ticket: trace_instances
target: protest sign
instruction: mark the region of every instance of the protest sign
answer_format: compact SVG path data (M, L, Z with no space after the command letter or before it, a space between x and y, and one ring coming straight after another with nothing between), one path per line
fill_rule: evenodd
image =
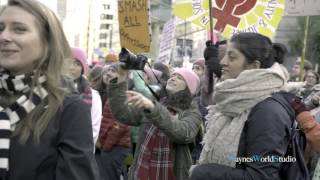
M149 13L149 9L148 0L119 0L118 3L119 26L120 40L121 46L126 48L130 50L130 51L134 53L149 52L150 48L150 41Z
M241 32L253 32L262 34L272 38L272 37L278 26L284 12L285 0L216 0L212 0L213 7L211 7L211 11L212 11L214 31L221 32L224 37L229 38L234 34ZM173 10L174 15L188 21L190 21L194 24L209 30L209 0L193 0L192 2L188 2L176 3ZM189 13L184 11L189 10Z
M169 64L171 56L171 51L173 46L173 42L175 33L175 28L176 24L175 22L175 18L172 18L172 19L165 23L162 33L161 38L159 52L158 61L159 61L165 64Z

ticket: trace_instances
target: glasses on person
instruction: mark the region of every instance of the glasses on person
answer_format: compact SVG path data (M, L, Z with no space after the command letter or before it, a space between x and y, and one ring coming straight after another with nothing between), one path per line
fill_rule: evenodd
M311 75L307 75L306 78L309 78L316 79L316 76Z

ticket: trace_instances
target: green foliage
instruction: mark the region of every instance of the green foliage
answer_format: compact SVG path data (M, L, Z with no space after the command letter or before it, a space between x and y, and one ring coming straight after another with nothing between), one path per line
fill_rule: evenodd
M310 16L309 23L309 28L307 40L306 51L305 57L315 63L320 63L320 16ZM297 21L298 23L298 27L297 27L299 31L297 33L294 37L290 37L289 44L291 50L291 54L295 55L300 56L302 52L304 36L305 32L306 17L298 17Z

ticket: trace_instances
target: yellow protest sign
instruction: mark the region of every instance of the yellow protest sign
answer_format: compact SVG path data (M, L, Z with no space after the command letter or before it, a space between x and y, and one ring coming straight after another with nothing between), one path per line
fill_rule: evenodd
M134 53L149 52L150 48L150 41L149 14L149 9L148 0L118 0L118 14L119 26L120 40L121 46L126 48L130 50L130 51Z
M217 32L221 32L224 37L229 38L235 33L244 32L254 32L262 34L267 36L271 38L276 30L282 17L284 13L285 0L212 0L213 8L212 6L213 24L214 30ZM174 5L173 12L174 15L183 19L190 21L194 24L209 30L209 5L208 0L194 0L191 2L187 2L177 3ZM183 12L183 7L188 7L192 9L190 13Z

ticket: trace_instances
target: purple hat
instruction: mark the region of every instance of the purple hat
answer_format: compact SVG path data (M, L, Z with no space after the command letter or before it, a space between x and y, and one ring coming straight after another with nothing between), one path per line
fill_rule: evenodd
M200 81L197 75L192 71L186 68L177 68L174 72L173 74L178 74L182 76L192 96L196 94L198 90L200 85Z
M86 54L82 49L78 48L71 48L72 53L72 57L79 61L81 63L82 67L82 74L86 74L87 70L88 70L87 59Z

